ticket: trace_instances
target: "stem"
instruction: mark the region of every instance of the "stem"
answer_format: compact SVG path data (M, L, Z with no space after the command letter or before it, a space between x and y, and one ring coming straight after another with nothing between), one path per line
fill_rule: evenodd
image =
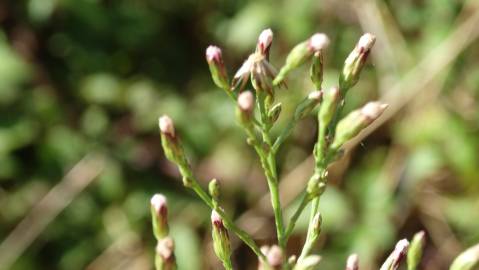
M228 259L222 262L225 269L228 270L233 270L233 268L231 260L228 257Z
M279 148L287 138L292 132L294 127L297 123L297 119L293 118L292 118L285 128L278 137L274 143L274 144L272 147L272 151L276 153Z
M295 212L291 218L290 222L287 227L284 234L284 241L286 244L295 226L297 221L304 209L306 207L310 200L307 193L305 193L302 197L300 204Z
M265 98L264 93L259 93L257 101L260 113L261 119L260 125L262 137L264 142L268 147L266 151L259 154L263 168L264 169L270 193L272 206L275 218L275 222L277 234L278 243L280 247L285 248L284 237L284 228L281 205L279 194L278 181L277 177L275 153L272 148L272 142L270 137L268 131L270 127L265 106Z
M202 188L194 177L190 169L187 164L178 164L182 176L190 180L188 187L192 189L200 198L208 206L212 209L216 210L223 220L225 227L230 230L234 233L247 245L248 245L259 258L266 263L266 258L249 234L238 227L235 224L225 213L223 209L219 207L214 204L212 199Z
M319 235L314 235L313 230L313 218L319 210L319 206L320 196L317 197L312 200L312 206L310 219L306 240L298 260L299 261L305 258L311 251L314 245L319 237Z

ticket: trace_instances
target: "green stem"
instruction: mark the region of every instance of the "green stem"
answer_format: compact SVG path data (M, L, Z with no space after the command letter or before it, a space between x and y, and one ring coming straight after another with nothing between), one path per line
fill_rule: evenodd
M263 140L267 147L266 151L259 154L263 168L264 169L270 193L272 206L275 218L275 222L279 247L285 248L284 237L284 228L281 205L279 193L275 153L272 148L272 142L268 131L270 127L265 104L265 97L264 93L259 93L257 100L261 118L260 127Z
M212 209L216 210L223 220L225 227L229 230L236 234L244 243L250 247L253 251L262 261L266 262L266 258L254 241L250 235L235 225L235 224L225 213L223 209L219 207L215 207L212 199L202 188L199 184L197 180L194 178L190 169L186 164L178 164L181 172L182 176L188 179L188 187L192 189L200 198L206 204Z
M304 194L303 195L300 204L291 218L289 223L285 231L284 236L284 241L286 244L295 226L298 219L310 200L307 193L306 193Z
M222 262L225 269L228 270L233 270L233 268L231 260L228 257L228 259Z

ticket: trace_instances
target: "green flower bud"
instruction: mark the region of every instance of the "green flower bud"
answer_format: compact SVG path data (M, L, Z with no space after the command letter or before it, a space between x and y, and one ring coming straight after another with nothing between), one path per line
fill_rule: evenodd
M272 124L272 123L276 122L279 117L282 110L282 105L283 104L280 103L276 104L269 110L268 115L269 122Z
M476 245L468 249L462 253L454 260L449 269L452 270L471 270L476 269L475 267L479 266L479 244L476 244Z
M346 270L359 270L359 263L358 256L357 254L353 254L348 257L346 265Z
M379 102L369 102L364 106L360 109L352 112L339 122L337 126L334 140L331 146L332 149L337 150L346 142L354 137L362 130L370 124L380 116L388 106L387 104L383 104Z
M218 179L212 179L209 183L208 187L209 193L212 198L214 203L217 204L219 200L220 192L220 186L218 181L216 180Z
M423 250L425 246L425 232L423 231L419 231L421 232L416 233L413 238L410 245L407 256L407 266L408 270L416 270L422 258L423 252Z
M310 70L310 77L316 89L321 89L323 78L323 59L322 52L318 51L313 54L312 63Z
M252 125L253 114L254 108L254 97L251 91L245 91L238 95L237 108L236 112L238 121L243 127L251 127Z
M311 113L311 112L317 105L321 103L322 99L323 93L322 91L313 91L298 105L295 111L294 116L295 119L298 120L302 119Z
M214 46L209 46L206 51L206 58L211 74L212 78L214 82L218 87L223 89L229 92L229 81L228 77L222 56L221 48Z
M321 258L320 256L316 255L310 255L299 261L293 269L294 270L314 270L319 265Z
M213 210L211 215L212 231L213 245L216 256L224 263L230 261L231 251L230 241L229 236L227 230L224 225L223 220L216 210Z
M186 158L182 147L179 139L176 134L173 122L171 118L166 115L164 115L159 118L159 124L160 132L162 140L162 146L166 156L168 160L177 164L186 164Z
M399 241L396 245L394 250L386 260L381 267L380 270L397 270L399 267L401 262L404 258L406 256L409 245L409 244L408 240L404 239Z
M307 184L307 188L306 191L310 200L320 195L325 191L326 185L324 182L321 182L321 177L319 174L315 173L310 179Z
M152 220L153 231L156 239L159 240L167 236L169 231L167 217L168 212L167 203L166 197L161 194L155 194L150 201L150 205Z
M341 90L345 93L349 89L355 85L359 79L360 73L363 67L371 49L375 42L375 36L369 33L365 33L359 40L355 48L349 55L345 61L342 71L340 75L339 82Z
M157 247L156 248L155 265L157 270L175 270L177 269L176 262L174 254L174 242L172 238L171 237L167 237L158 241Z
M326 128L328 127L341 101L341 96L339 88L335 87L334 87L332 88L331 88L323 94L323 99L318 115L318 120L321 127Z
M284 79L287 73L303 64L307 60L316 52L320 51L326 48L329 44L329 38L325 34L319 33L315 33L312 37L305 41L295 46L288 55L286 59L286 63L280 71L278 75L274 80L274 85L280 84Z

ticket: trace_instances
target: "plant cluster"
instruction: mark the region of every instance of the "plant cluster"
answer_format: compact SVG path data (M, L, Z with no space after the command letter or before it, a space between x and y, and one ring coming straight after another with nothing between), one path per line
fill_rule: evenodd
M346 59L339 78L338 86L327 89L322 88L323 76L323 55L329 44L329 39L325 34L317 33L294 47L288 55L282 68L277 71L269 61L273 32L269 28L260 33L255 51L250 55L232 78L228 76L220 48L211 45L206 51L206 58L214 83L226 93L236 104L236 114L238 122L245 132L248 144L253 147L258 156L268 185L275 221L277 241L270 246L259 247L251 236L236 225L221 206L219 182L214 178L209 184L208 191L204 190L195 177L171 118L165 115L160 117L159 122L163 149L167 159L176 164L182 177L184 186L194 191L212 210L211 217L213 245L215 253L226 269L233 269L231 258L232 252L229 233L233 233L247 245L257 256L259 261L258 269L263 270L292 269L297 270L316 269L320 262L320 256L312 252L321 232L322 217L319 208L320 199L326 188L328 180L328 166L342 156L344 144L353 138L374 121L385 111L388 105L377 101L370 102L341 118L341 114L348 92L358 81L375 41L375 36L368 33L361 36L355 47ZM300 120L314 113L317 115L317 138L313 151L315 165L310 178L299 196L299 206L291 217L285 219L279 195L279 182L276 163L278 151ZM281 113L282 103L275 103L275 92L280 88L286 88L286 76L294 69L304 64L311 59L309 74L315 90L309 93L297 106L287 125L277 137L273 137L271 131ZM173 240L168 234L166 197L156 194L151 200L154 235L158 241L155 264L157 269L176 269ZM425 232L419 232L409 241L405 239L399 241L390 255L381 266L380 270L395 270L406 260L408 270L418 269L425 243ZM305 241L301 250L294 254L286 254L286 247L297 220L309 204L311 204L310 219ZM451 266L451 270L461 270L472 269L478 260L479 245L459 256ZM359 268L357 255L353 254L346 261L346 270L354 270ZM254 91L244 90L250 81Z

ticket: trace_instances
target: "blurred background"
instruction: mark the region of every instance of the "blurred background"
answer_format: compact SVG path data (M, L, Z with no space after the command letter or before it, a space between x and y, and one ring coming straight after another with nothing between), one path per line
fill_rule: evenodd
M342 269L348 253L359 253L362 269L376 269L398 240L423 229L427 232L428 242L422 269L446 269L459 252L479 241L479 1L441 0L323 0L241 1L149 0L1 0L0 5L0 208L0 269L152 269L154 242L149 218L149 199L156 191L168 196L171 227L180 270L221 269L211 250L209 210L190 192L183 188L176 169L163 157L157 125L157 118L165 112L174 119L198 177L204 185L214 176L222 182L224 207L261 245L274 243L274 226L264 178L257 159L234 118L234 105L211 81L204 54L209 43L221 46L229 73L233 74L254 48L258 33L270 26L275 33L271 59L273 65L280 68L289 49L318 31L330 36L331 44L326 53L325 87L335 86L342 63L362 33L368 31L377 35L376 46L357 86L349 92L346 112L374 99L386 100L391 106L380 122L350 144L348 154L331 168L329 186L322 200L324 230L317 251L323 256L322 269ZM294 199L311 173L311 153L316 133L314 116L302 121L280 152L278 163L282 182L282 201L288 217L296 203ZM277 134L292 113L293 105L313 89L307 74L309 65L289 74L289 89L277 91L277 100L284 102L284 110L273 133ZM233 236L235 245L234 260L237 269L255 269L255 256ZM288 248L291 254L296 253L303 243L308 215L304 213Z

